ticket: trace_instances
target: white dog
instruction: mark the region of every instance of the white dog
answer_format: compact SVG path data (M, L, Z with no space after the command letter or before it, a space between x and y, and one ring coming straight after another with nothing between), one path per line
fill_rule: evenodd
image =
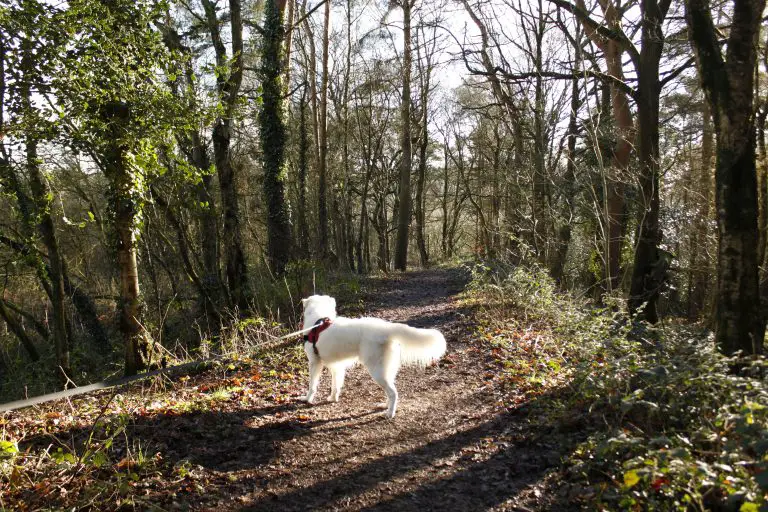
M429 363L440 358L446 352L446 342L443 335L435 329L420 329L375 318L363 318L353 319L336 316L336 302L332 297L315 295L302 300L304 310L303 327L309 327L326 318L325 329L316 336L316 344L306 340L304 346L309 362L309 387L307 395L303 399L310 403L314 401L323 367L328 366L332 379L329 401L338 402L344 382L346 369L357 361L362 362L376 383L385 391L387 398L387 418L394 418L398 402L398 395L395 385L395 379L401 365L425 366Z

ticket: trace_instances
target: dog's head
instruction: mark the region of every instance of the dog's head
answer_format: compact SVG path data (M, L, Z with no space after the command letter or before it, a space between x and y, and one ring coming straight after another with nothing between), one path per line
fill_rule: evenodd
M336 302L334 298L326 295L315 295L302 299L303 311L303 326L308 327L312 326L319 319L327 317L331 319L336 319Z

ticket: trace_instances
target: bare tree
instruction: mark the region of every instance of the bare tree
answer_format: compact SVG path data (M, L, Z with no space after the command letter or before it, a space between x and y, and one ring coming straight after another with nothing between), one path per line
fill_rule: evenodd
M411 182L412 160L411 109L411 68L412 64L411 17L412 4L410 0L402 0L403 18L403 45L402 71L401 136L401 146L402 156L399 179L399 206L397 218L397 231L395 247L395 268L399 270L406 270L407 260L411 214Z

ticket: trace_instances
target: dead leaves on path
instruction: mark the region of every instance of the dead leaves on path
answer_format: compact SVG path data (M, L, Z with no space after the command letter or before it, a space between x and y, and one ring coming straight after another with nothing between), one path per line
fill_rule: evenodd
M206 488L217 476L184 460L166 460L162 453L169 447L185 441L200 444L200 453L205 453L209 442L225 445L227 424L206 423L203 433L197 419L202 415L241 414L292 402L299 393L304 365L295 350L287 350L282 356L265 358L260 363L244 362L236 366L220 368L193 377L187 376L157 386L152 382L113 394L106 392L67 402L59 402L39 408L4 414L0 423L0 509L33 510L41 508L95 507L101 510L114 510L125 506L142 508L145 503L199 501L205 496ZM301 424L310 422L311 418L307 413L275 411L274 416ZM200 432L205 435L179 436L180 432ZM284 368L296 368L296 373L285 372ZM173 427L153 428L155 424Z

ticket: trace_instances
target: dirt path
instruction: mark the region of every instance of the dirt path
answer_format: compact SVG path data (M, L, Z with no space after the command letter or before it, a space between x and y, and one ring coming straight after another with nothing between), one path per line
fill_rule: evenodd
M397 381L402 403L394 420L387 420L373 407L384 395L361 366L350 370L340 403L320 402L312 407L296 402L233 412L204 414L196 418L200 438L189 437L195 433L181 432L169 451L177 458L194 462L205 473L203 503L180 496L163 505L210 510L467 510L490 509L521 510L546 508L539 482L549 466L556 465L562 454L544 440L533 437L514 413L498 409L492 388L485 383L484 351L469 344L468 327L454 299L467 279L456 269L413 272L378 282L365 301L366 313L416 326L440 328L448 342L448 355L438 367L402 370ZM328 396L329 379L326 373L321 384L320 397ZM207 426L212 426L217 438L206 438Z
M470 311L462 309L456 298L468 281L466 275L454 268L405 273L375 281L363 301L364 313L417 326L441 329L448 343L448 353L439 364L425 369L401 369L397 383L401 401L396 419L388 421L375 406L384 396L362 366L349 370L340 403L321 402L311 407L296 398L306 390L306 377L298 379L282 358L272 362L286 376L274 375L272 381L240 386L240 395L224 393L219 401L212 401L216 389L225 389L235 381L255 379L254 369L222 373L210 372L171 387L170 395L159 406L151 388L133 390L133 402L139 404L129 416L125 439L115 461L130 451L152 457L155 470L124 487L138 508L156 510L280 510L390 510L394 511L463 510L564 510L570 491L554 468L575 444L570 434L530 424L526 406L506 410L491 379L497 370L488 346L474 340ZM82 446L91 429L86 426L58 432L59 442ZM88 496L89 479L75 479L64 490L71 496ZM24 441L23 450L48 447L51 435L45 434ZM37 487L22 495L31 502L41 503ZM327 373L322 380L319 397L327 397L330 380ZM186 400L195 397L206 406L183 408ZM59 413L47 413L41 422L60 417ZM108 508L120 508L121 497L113 495L117 502Z

